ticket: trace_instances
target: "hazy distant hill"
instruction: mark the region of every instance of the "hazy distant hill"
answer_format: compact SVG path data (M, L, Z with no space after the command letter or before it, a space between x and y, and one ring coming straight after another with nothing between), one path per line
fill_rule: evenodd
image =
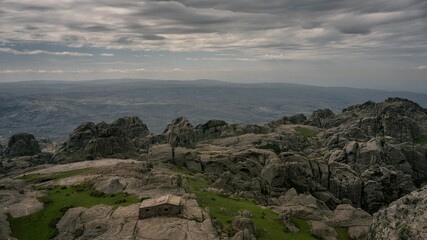
M125 115L135 115L140 117L148 126L151 132L161 132L169 121L179 116L186 116L194 124L203 123L210 119L222 119L231 123L254 123L261 124L288 115L299 113L310 114L314 110L321 108L329 108L334 111L338 111L347 106L369 100L381 101L389 97L403 97L418 102L422 107L427 107L427 94L404 92L391 92L366 89L323 87L281 83L239 84L209 80L187 81L165 81L121 79L119 80L101 80L81 82L39 81L4 83L0 83L0 136L7 137L11 133L24 132L32 132L38 137L64 138L80 123L84 121L110 121Z

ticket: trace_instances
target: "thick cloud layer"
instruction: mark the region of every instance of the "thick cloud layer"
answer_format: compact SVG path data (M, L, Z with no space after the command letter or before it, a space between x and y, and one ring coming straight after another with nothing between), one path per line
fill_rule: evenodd
M344 0L302 0L298 1L216 0L212 1L192 0L170 1L138 1L126 0L122 1L100 0L84 1L80 0L66 1L41 0L37 1L23 0L2 0L0 5L1 11L1 42L30 41L44 41L65 43L72 46L86 45L113 48L146 49L185 51L232 49L243 51L254 48L268 51L278 49L294 49L320 47L331 49L341 49L345 47L373 47L379 45L400 48L408 47L412 48L417 47L424 48L427 35L427 2L423 0L364 0L360 1Z
M75 48L96 48L102 51L111 50L174 52L231 53L235 56L225 58L235 62L272 61L322 61L336 59L373 59L402 58L406 68L415 68L427 65L427 1L423 0L275 0L268 1L250 0L210 0L145 1L129 0L116 1L110 0L66 0L62 1L50 0L0 0L0 54L31 55L39 54L74 57L93 56L112 57L113 53L95 53L77 49L58 49L54 50L35 49L33 44L52 44ZM224 56L186 56L186 59L212 61L224 58ZM18 43L20 48L13 46Z

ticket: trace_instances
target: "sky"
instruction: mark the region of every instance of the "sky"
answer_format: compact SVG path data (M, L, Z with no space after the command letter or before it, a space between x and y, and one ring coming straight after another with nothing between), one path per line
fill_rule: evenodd
M208 0L146 1L126 0L0 0L0 81L39 80L77 80L127 78L184 80L203 79L214 79L235 82L286 82L326 86L341 86L411 91L427 93L427 0L421 0L236 0Z

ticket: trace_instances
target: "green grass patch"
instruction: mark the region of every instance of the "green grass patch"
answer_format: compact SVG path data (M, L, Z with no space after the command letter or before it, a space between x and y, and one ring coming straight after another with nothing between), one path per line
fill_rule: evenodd
M188 178L188 182L191 187L197 192L201 191L204 188L209 187L209 183L207 181L199 179L193 178L189 179Z
M173 164L167 163L162 166L164 166L175 172L185 176L189 175L193 175L197 173L198 172L192 171L190 170Z
M427 136L422 136L414 140L414 144L427 145Z
M318 133L317 131L302 127L295 127L295 131L303 136L307 138L311 138L316 136Z
M263 208L248 200L238 199L219 195L215 193L203 191L201 189L210 185L204 180L190 179L189 184L193 187L193 191L197 196L198 203L203 207L208 208L211 216L218 221L224 231L228 233L231 236L236 232L231 225L231 223L234 218L238 214L240 210L250 210L253 214L253 221L258 231L259 235L257 239L265 240L274 239L289 239L300 240L315 239L310 233L308 223L302 219L296 219L296 224L301 230L297 233L290 233L285 231L285 225L278 218L278 214L267 208Z
M8 219L13 233L12 236L20 240L44 240L49 239L57 235L56 223L58 222L69 208L78 207L90 207L101 204L116 206L125 206L134 203L140 202L138 197L124 193L120 193L112 195L108 195L95 190L89 183L84 183L79 185L69 187L59 186L50 189L47 196L39 198L39 200L45 203L43 210L27 216L16 218L9 217Z
M337 239L342 240L350 240L350 236L348 234L348 228L346 227L339 227L335 228L335 229L337 233Z
M91 173L95 171L95 169L91 168L85 168L81 169L78 169L50 174L45 174L35 173L24 175L17 178L20 179L24 180L29 183L39 183L48 181L52 180L56 180L73 176L77 175L81 175Z

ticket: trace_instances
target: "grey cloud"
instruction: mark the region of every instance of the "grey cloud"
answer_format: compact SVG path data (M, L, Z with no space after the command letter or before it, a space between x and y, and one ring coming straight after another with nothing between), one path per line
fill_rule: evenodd
M15 9L22 11L38 11L42 12L55 10L55 6L44 5L40 4L27 3L13 2L12 4L14 5ZM10 5L10 2L9 3Z
M30 25L26 25L28 26L25 26L25 30L37 30L38 28L34 26Z
M151 34L145 34L147 35L142 35L142 38L146 40L163 40L167 38L164 37L159 35Z
M90 32L110 32L114 30L114 29L104 25L98 24L86 24L74 23L70 23L72 24L68 24L68 27L75 30Z
M190 8L180 3L176 2L152 2L148 3L141 7L140 11L136 13L137 16L142 15L149 15L155 19L168 20L184 24L204 25L213 24L220 24L231 21L227 16L222 16L220 15L222 12L209 9L200 9Z
M114 42L118 44L131 44L139 42L142 40L154 41L158 41L165 40L166 38L162 36L154 34L142 34L144 35L138 34L132 34L134 35L125 36L121 36L115 39Z

